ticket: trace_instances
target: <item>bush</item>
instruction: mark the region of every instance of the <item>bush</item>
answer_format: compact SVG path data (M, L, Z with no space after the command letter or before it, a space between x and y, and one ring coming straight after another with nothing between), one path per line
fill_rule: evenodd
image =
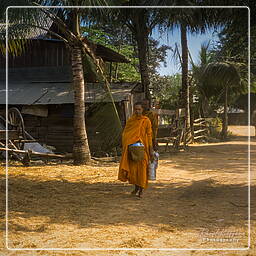
M214 118L208 118L206 119L208 123L209 127L209 137L217 139L221 139L222 122L222 120L220 118L216 117Z
M221 136L222 126L222 120L218 117L214 117L216 118L206 118L207 121L209 126L208 142L217 142L222 140L222 134ZM234 135L232 133L228 131L227 137L230 137Z

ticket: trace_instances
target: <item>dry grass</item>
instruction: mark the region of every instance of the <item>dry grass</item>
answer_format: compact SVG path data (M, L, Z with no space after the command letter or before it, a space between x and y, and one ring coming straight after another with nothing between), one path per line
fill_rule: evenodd
M247 244L247 230L248 226L247 217L247 147L246 140L237 140L231 142L192 146L189 151L176 154L162 153L157 176L157 181L151 182L142 199L137 198L130 195L131 186L117 181L118 163L110 163L94 162L87 166L74 166L70 163L61 164L51 163L44 165L35 162L29 167L24 167L16 162L12 162L9 167L9 247L16 248L136 248L205 248L214 247L223 248L240 247L245 248ZM126 250L110 251L10 251L3 249L0 255L160 255L236 255L251 256L256 254L255 247L253 244L252 249L248 251L174 251L170 252L160 251L130 251ZM1 217L5 215L5 198L1 196ZM1 189L5 188L4 166L2 166L1 179ZM255 205L251 205L252 225L255 225ZM256 142L252 141L252 160L255 156ZM255 181L253 178L251 189L253 195L255 192ZM252 230L252 242L255 242L255 231ZM5 226L3 222L0 229L4 235ZM2 248L6 247L2 239Z

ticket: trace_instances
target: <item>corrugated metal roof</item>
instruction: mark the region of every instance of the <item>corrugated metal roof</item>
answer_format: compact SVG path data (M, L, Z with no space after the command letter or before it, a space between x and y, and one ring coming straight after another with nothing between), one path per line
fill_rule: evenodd
M61 104L74 103L73 91L71 83L24 83L20 84L14 83L9 83L8 90L8 104L17 105L25 105L40 104L44 105L53 104ZM89 103L100 102L110 102L111 100L109 95L105 92L103 84L95 83L87 83L86 85L85 102ZM124 100L128 100L131 92L138 83L134 83L130 84L128 83L126 84L112 84L110 85L112 95L115 102L119 102ZM1 83L0 92L0 104L6 104L6 93L5 86Z
M58 83L63 81L68 82L72 81L72 73L71 66L63 66L57 67L53 66L55 67L35 67L13 68L9 68L8 71L8 75L9 83L14 83L12 84L20 83L25 84L32 82L54 82ZM4 69L0 69L0 82L5 80L6 74L6 70Z
M114 62L124 63L128 63L131 61L123 55L105 46L99 44L95 44L96 47L95 52L96 56L100 56L103 60L103 61Z

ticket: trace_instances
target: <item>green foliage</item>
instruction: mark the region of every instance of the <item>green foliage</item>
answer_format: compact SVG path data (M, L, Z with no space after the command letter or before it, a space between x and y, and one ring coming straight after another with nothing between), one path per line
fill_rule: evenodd
M232 90L240 90L239 85L240 87L240 76L238 71L235 65L235 63L227 62L210 62L205 68L202 77L202 85L206 94L206 95L209 99L212 96L218 95L219 92L225 87L227 87Z
M238 15L227 24L219 34L220 41L218 46L215 50L216 58L220 61L230 61L240 63L239 67L238 67L242 82L242 90L234 101L234 106L240 105L238 106L243 109L248 109L248 100L243 101L242 99L248 99L248 88L250 85L251 92L256 93L256 27L255 19L254 19L256 8L255 1L248 1L247 5L250 9L251 16L250 37L250 61L251 63L250 68L251 74L250 73L251 83L248 87L249 80L248 82L248 48L249 44L248 39L248 9L237 9ZM240 104L244 102L244 105Z
M139 71L139 61L138 54L133 37L130 30L123 26L123 27L117 26L119 25L110 24L102 26L100 24L88 26L81 27L82 35L87 37L91 41L105 46L123 55L131 61L130 63L112 63L112 81L117 82L137 82L141 79ZM150 37L149 42L149 72L152 76L157 73L157 69L162 61L164 64L166 64L167 51L171 48L165 45L159 46L159 42ZM111 65L107 64L106 73L108 73Z
M114 48L111 44L110 46L111 41L110 39L111 35L106 32L96 28L94 28L90 26L88 27L82 26L81 28L81 32L82 36L84 36L93 42L95 42L104 45L110 45L109 48Z
M119 51L119 53L125 56L132 61L129 63L116 63L114 66L115 68L112 75L113 77L113 81L118 82L122 82L124 81L129 82L133 82L140 81L140 74L138 70L139 60L135 55L134 51L134 47L131 45L121 45L123 46L118 46L116 51ZM114 73L117 72L117 74Z
M176 109L178 105L179 95L181 87L181 77L180 73L175 75L169 76L163 76L155 75L151 78L153 94L155 98L159 101L160 101L160 107L166 109Z
M160 65L162 62L165 68L167 64L166 61L167 55L167 51L172 49L170 46L164 45L159 46L159 41L156 40L152 38L149 38L149 62L148 69L149 67L149 72L151 76L157 73L157 71L156 71L160 66Z
M91 129L94 133L94 139L103 142L99 145L95 145L92 140L90 147L92 148L92 151L97 151L99 150L98 146L102 152L111 152L115 147L120 146L121 136L122 130L118 123L118 121L115 115L113 104L107 102L103 103L104 102L96 104L91 104L88 110L88 115L86 120L87 124Z
M198 64L192 63L193 84L192 91L193 95L197 95L199 99L197 104L195 104L194 109L195 113L200 113L204 116L210 116L219 108L224 105L224 92L226 85L228 88L228 98L229 106L234 106L235 101L243 94L247 92L247 83L241 77L243 74L245 66L244 63L231 61L215 61L219 58L216 52L209 49L209 43L206 45L202 45L199 55L200 55L200 59Z
M214 117L216 118L207 118L206 120L208 124L209 128L209 133L208 135L210 138L221 139L222 122L222 120L218 117Z
M28 42L24 42L26 41L21 39L19 40L14 40L10 39L9 41L8 39L8 53L14 56L20 56L25 50L28 44ZM6 46L5 41L0 41L0 53L4 55L6 55ZM0 37L1 39L1 34ZM2 38L4 38L3 36Z
M251 92L250 95L246 94L240 94L232 105L235 108L242 109L246 112L248 112L249 104L248 105L249 99L248 99L250 96L250 105L251 115L254 109L255 111L256 107L256 93Z
M222 135L222 120L218 117L214 117L216 118L206 118L207 124L208 122L209 131L207 141L210 142L217 142L223 140ZM230 138L233 134L229 131L228 130L227 137L228 138Z
M84 73L85 81L94 81L103 82L104 80L103 78L97 71L96 65L94 63L92 59L89 55L85 54L83 57L83 69Z
M131 82L140 81L140 75L138 71L137 72L137 67L139 63L139 59L135 55L133 46L129 40L123 36L122 38L122 33L126 31L113 31L111 34L108 27L107 31L100 28L96 25L88 27L82 27L81 30L83 35L93 42L103 45L123 55L132 61L129 63L113 63L112 70L112 74L113 80L111 81L118 82L123 82L121 81ZM108 63L106 66L106 72L108 73L110 69L110 65ZM114 34L113 32L119 32L119 34Z

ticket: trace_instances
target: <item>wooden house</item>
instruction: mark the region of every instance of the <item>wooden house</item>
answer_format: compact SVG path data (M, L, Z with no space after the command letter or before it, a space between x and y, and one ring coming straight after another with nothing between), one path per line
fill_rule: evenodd
M21 111L24 118L25 126L26 131L41 143L47 144L56 148L56 152L72 152L73 138L73 97L72 78L69 52L62 41L53 39L36 39L30 41L30 44L23 55L15 58L9 55L8 82L8 102L6 101L5 64L5 60L4 56L0 56L0 110L3 114L7 102L9 107L14 106L18 107ZM106 135L107 130L111 131L111 127L115 130L116 118L114 111L110 111L112 107L109 96L104 90L104 85L96 81L95 74L88 73L86 79L85 103L87 111L86 118L86 124L89 142L92 153L107 151L116 146L117 142L110 143L111 134ZM123 126L127 119L131 115L134 102L144 98L144 92L140 83L126 83L116 84L110 83L111 91ZM95 53L105 62L129 62L126 58L110 49L100 45L95 45ZM94 117L97 111L100 119L106 126L101 128Z

